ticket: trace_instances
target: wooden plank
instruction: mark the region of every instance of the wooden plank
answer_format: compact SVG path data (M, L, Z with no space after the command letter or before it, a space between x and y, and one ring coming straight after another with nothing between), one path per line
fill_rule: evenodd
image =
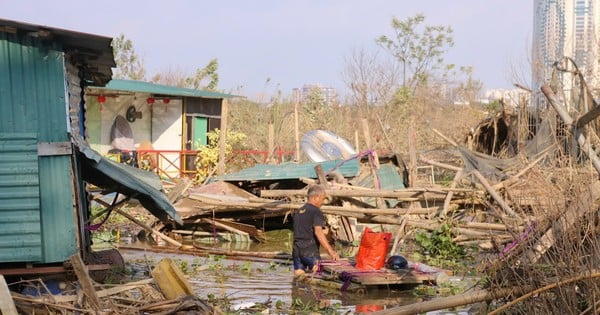
M202 218L201 221L202 222L213 225L213 226L218 227L233 233L241 235L246 237L250 237L248 233L240 230L218 221L206 218Z
M177 183L169 192L167 196L168 200L172 203L174 203L193 185L193 181L188 178L184 177L179 179Z
M129 214L120 209L116 208L115 207L114 211L127 218L141 227L145 229L149 232L156 235L167 242L175 246L180 247L183 245L179 242L152 228L148 225L138 220Z
M169 258L163 258L151 272L153 278L166 298L170 300L185 296L194 295L194 292L189 282L179 267Z
M360 270L351 265L349 261L338 261L334 262L322 262L321 264L324 270L333 274L340 274L343 272L352 276L352 281L359 284L367 286L376 285L410 284L421 284L428 281L435 282L437 274L423 274L410 270L404 270L392 271L385 268L377 270Z
M325 175L322 165L319 164L314 167L314 169L315 171L319 180L319 184L323 186L323 188L327 189L328 187L328 182Z
M405 201L411 201L426 200L430 201L437 200L441 201L445 200L448 191L422 188L424 189L410 189L388 190L377 190L373 189L369 190L348 190L326 189L327 196L344 197L368 197L394 199ZM274 189L270 190L261 190L260 193L261 197L274 198L280 197L299 196L306 195L306 190L298 189L283 189L281 190ZM454 190L457 195L463 195L467 192L456 190ZM475 191L471 191L471 193L475 193Z
M38 156L47 156L66 155L70 155L72 152L72 144L69 140L69 142L38 142Z
M572 118L566 109L560 102L551 88L546 85L544 85L540 88L550 103L556 111L560 117L567 126L572 126L574 122ZM600 158L596 154L588 140L581 131L576 128L573 132L578 143L581 148L583 153L587 155L590 160L596 171L600 173Z
M69 260L78 279L82 289L86 297L88 302L92 309L98 312L101 310L99 300L95 290L91 279L89 276L88 271L81 258L78 254L74 254Z
M0 314L5 315L18 315L16 307L12 298L11 293L5 280L4 276L0 273Z
M475 176L486 189L495 201L499 204L506 214L511 216L512 217L518 217L518 216L507 203L505 203L501 196L496 191L483 176L478 170L473 170L471 173Z

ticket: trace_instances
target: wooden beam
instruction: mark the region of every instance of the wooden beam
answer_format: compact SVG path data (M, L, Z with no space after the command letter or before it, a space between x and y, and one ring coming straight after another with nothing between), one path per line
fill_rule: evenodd
M11 293L5 280L4 276L0 273L0 314L5 315L17 315L19 314L12 298Z
M206 218L202 218L201 221L205 223L210 224L223 229L230 232L247 237L249 237L249 233L242 231L232 227L220 222L210 219Z
M591 109L585 114L577 119L574 123L575 127L579 128L583 127L590 122L600 116L600 106L598 106L595 101L594 103L594 107Z
M88 271L80 256L76 254L71 256L69 260L78 279L84 294L86 297L88 302L94 311L99 312L101 311L99 299L94 288L91 278L89 276Z
M573 126L573 119L566 110L559 102L555 94L549 86L545 85L540 88L550 103L557 112L560 117L567 126ZM591 146L589 142L583 134L576 127L574 132L576 139L582 150L590 159L596 171L600 173L600 160Z
M223 175L225 170L225 157L227 137L228 121L228 102L226 98L222 99L221 110L220 132L219 145L219 157L216 170L217 175Z
M319 180L319 184L324 188L327 189L328 187L328 182L325 175L323 168L321 164L319 164L314 167L314 169L315 171Z
M477 177L481 184L485 187L488 192L492 197L501 207L505 212L507 214L513 217L517 217L517 214L508 206L497 192L489 183L478 170L473 170L471 173Z
M328 196L337 197L362 197L385 198L397 199L404 201L416 201L424 199L429 200L444 200L448 192L443 190L427 189L377 190L347 190L327 189L326 192ZM272 190L260 190L261 197L269 197L267 198L280 197L305 196L306 192L305 190L295 190L291 189L285 190ZM458 195L464 195L467 191L462 191L464 194L460 194L461 190L452 190Z
M149 232L156 235L167 242L175 246L180 247L182 246L182 244L158 231L152 228L146 224L138 220L129 214L120 209L116 208L112 211L115 211L121 215L127 218L141 227L145 229Z

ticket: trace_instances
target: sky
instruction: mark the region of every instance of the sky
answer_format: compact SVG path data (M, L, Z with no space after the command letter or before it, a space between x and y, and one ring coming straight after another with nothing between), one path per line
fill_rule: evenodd
M424 15L426 24L452 26L455 45L444 56L447 63L473 67L475 79L482 81L485 89L512 88L514 67L520 67L527 62L532 40L533 2L528 0L373 0L366 1L348 0L253 0L224 0L220 1L182 0L155 1L121 0L88 1L84 0L0 0L0 18L111 37L123 35L132 41L136 52L143 60L149 76L172 69L192 73L215 57L219 63L219 89L255 99L273 95L280 90L284 96L306 84L317 84L338 89L339 94L344 95L347 91L342 74L351 55L359 50L385 52L376 45L375 39L382 35L392 35L392 17L402 20L420 13Z

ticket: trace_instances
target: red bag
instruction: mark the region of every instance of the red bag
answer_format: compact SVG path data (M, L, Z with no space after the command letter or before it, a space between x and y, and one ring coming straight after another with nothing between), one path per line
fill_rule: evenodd
M383 310L384 309L383 306L379 305L372 304L369 304L365 305L357 305L355 306L356 312L360 314L363 313L369 313Z
M391 238L391 233L385 232L373 232L368 226L363 232L356 260L356 268L362 270L377 270L383 267Z

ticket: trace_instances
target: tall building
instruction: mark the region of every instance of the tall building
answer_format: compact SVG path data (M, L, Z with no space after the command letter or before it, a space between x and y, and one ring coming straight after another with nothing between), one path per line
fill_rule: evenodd
M553 64L567 56L573 60L584 77L589 87L593 90L600 90L600 68L599 64L600 52L599 42L600 38L600 0L534 0L534 15L533 38L532 64L534 91L539 95L539 89L542 84L548 84L552 78ZM559 72L556 78L558 83L562 83L562 89L569 90L573 88L572 75Z
M301 88L294 88L292 92L292 97L294 102L302 103L306 101L312 93L314 89L318 89L320 94L322 98L323 104L326 106L330 106L338 103L337 96L337 92L335 88L329 87L325 87L318 85L305 85Z

